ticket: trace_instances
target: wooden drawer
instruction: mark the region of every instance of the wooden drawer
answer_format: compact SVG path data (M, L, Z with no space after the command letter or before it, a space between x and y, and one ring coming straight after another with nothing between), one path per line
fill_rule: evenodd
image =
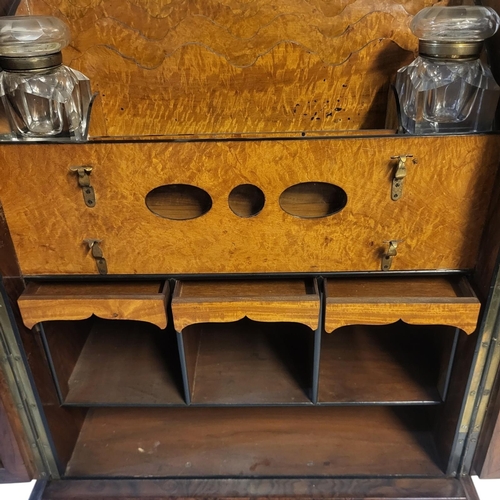
M465 277L449 276L447 277L378 278L372 279L333 279L325 280L325 330L329 333L344 326L360 324L375 325L386 325L401 320L408 324L417 325L446 325L461 329L469 335L476 330L481 304Z
M168 283L158 281L146 282L125 282L99 282L89 283L85 282L67 283L30 283L18 301L24 323L29 328L42 321L75 320L89 319L92 315L105 319L119 320L124 319L149 322L162 329L167 326L166 304L169 293Z
M500 143L495 136L393 137L295 140L105 143L47 145L33 144L0 146L3 167L0 197L24 275L95 274L99 272L85 239L98 239L110 274L267 273L293 272L378 271L389 240L399 240L398 253L392 264L392 270L470 269L474 267L498 162ZM92 165L90 182L95 191L95 206L87 207L72 166ZM410 153L402 198L392 202L391 188L398 162L390 157Z
M203 282L204 281L177 282L173 294L172 309L176 331L181 332L190 325L201 323L221 323L234 322L245 318L262 322L292 322L307 325L311 330L315 330L319 327L320 305L319 293L316 280L308 279L293 279L288 280L261 280L231 281L227 280Z

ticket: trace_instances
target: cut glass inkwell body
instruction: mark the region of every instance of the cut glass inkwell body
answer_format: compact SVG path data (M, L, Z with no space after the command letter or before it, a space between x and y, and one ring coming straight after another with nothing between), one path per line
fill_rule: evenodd
M492 130L500 90L489 68L481 61L480 57L484 40L492 36L497 30L500 23L500 18L493 9L479 6L458 6L456 7L431 7L423 9L414 18L411 24L411 30L419 39L419 56L409 65L398 70L396 81L396 92L399 100L401 124L405 132L412 134L485 132Z
M0 94L11 132L9 140L35 140L55 138L66 138L76 141L83 141L87 139L88 118L92 97L89 79L78 71L63 65L61 50L68 45L70 38L69 28L59 18L44 16L15 16L0 18Z

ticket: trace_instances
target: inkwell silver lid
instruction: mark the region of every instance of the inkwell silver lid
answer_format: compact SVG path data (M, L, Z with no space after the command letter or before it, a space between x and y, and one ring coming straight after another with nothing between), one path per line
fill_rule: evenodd
M70 31L67 25L58 18L49 16L9 16L0 18L0 67L7 71L37 71L59 66L62 62L61 50L69 44L70 38Z
M420 11L413 19L410 26L412 33L419 38L419 53L421 57L444 61L465 61L479 58L483 45L484 40L492 36L497 30L500 24L500 18L494 10L488 7L476 6L462 6L440 7L427 7Z

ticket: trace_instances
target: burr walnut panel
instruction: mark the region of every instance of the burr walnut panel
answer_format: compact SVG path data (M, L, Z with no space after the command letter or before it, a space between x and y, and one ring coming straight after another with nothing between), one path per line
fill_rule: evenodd
M291 0L240 2L236 0L155 1L145 0L101 0L78 2L71 0L22 0L17 14L55 15L69 24L73 37L71 44L64 52L64 61L88 76L99 95L95 103L90 132L92 136L114 136L168 134L202 134L292 131L310 131L383 128L389 80L400 67L411 61L417 48L417 40L408 29L412 16L422 8L438 2L434 0L379 0L375 9L372 0L321 1Z
M500 145L496 136L345 138L302 140L165 142L1 145L0 150L2 165L1 199L23 273L28 275L97 274L97 267L85 239L98 239L110 274L273 273L287 272L378 271L389 240L400 240L392 265L392 270L433 269L469 269L474 267L499 156ZM331 183L346 191L348 202L344 209L328 217L305 219L288 215L279 205L280 195L290 186L308 182ZM170 220L153 214L146 205L146 195L155 188L170 184L185 184L201 188L212 197L213 207L203 216L190 220ZM252 184L263 191L267 203L255 217L238 217L227 204L231 191L241 184ZM391 201L391 184L397 165L392 155L414 154L413 161L409 165L402 198L396 202ZM86 207L75 175L69 168L76 165L92 165L90 179L96 195L95 208Z

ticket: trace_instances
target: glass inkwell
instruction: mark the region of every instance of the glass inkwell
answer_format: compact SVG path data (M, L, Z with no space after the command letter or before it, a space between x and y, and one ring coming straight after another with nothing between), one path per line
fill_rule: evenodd
M7 140L35 140L67 138L76 141L83 141L87 139L88 119L92 98L89 79L78 71L63 65L61 51L70 42L70 34L68 26L58 18L45 16L14 16L0 18L0 95L11 132Z
M493 9L479 6L454 6L452 7L429 7L422 10L412 19L411 30L419 39L419 56L409 65L400 69L396 77L396 92L398 97L402 128L408 134L488 132L492 130L500 90L490 70L480 59L484 39L491 37L497 30L500 23L500 18Z

